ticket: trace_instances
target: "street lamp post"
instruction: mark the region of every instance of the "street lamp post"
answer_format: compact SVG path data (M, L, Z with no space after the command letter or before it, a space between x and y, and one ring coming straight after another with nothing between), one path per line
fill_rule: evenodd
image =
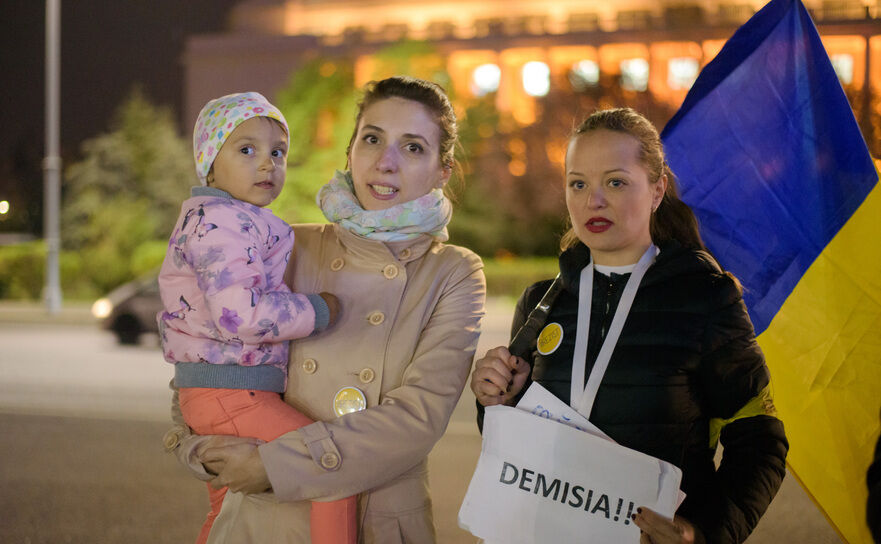
M60 92L60 0L46 0L46 52L45 77L46 81L45 94L45 155L43 161L45 195L44 200L44 238L47 244L47 254L44 297L49 312L55 314L61 311L61 295L59 270L60 237L59 230L60 198L60 177L62 162L59 151Z

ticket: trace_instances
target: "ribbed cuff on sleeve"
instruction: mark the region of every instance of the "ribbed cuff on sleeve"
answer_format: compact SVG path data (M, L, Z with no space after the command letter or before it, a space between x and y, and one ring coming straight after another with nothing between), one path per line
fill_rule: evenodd
M306 295L313 307L315 312L315 323L314 328L315 332L322 331L327 328L329 324L330 314L329 307L321 296L316 294Z

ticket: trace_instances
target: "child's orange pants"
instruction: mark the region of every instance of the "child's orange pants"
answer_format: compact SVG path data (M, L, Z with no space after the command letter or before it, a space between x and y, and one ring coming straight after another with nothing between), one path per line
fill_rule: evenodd
M280 394L271 392L233 389L193 388L180 388L179 393L180 408L186 423L199 435L218 434L257 438L269 442L281 435L312 423L310 419L283 401ZM356 544L356 496L330 502L312 502L310 519L311 541L315 544ZM210 509L196 543L201 544L207 542L211 527L220 510L227 488L215 490L208 484Z

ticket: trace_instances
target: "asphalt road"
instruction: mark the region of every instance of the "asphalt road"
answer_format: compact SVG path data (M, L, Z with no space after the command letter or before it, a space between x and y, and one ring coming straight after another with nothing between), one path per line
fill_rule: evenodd
M15 317L21 313L0 311L0 514L0 543L173 543L194 541L208 504L203 484L189 477L161 447L161 437L168 426L169 380L173 371L163 362L154 338L137 347L118 347L110 334L98 330L84 318L77 324L46 324L35 318L21 324ZM430 455L431 482L439 544L473 543L476 539L456 526L456 516L479 453L480 439L474 426L473 395L466 389L445 435ZM841 541L793 478L789 477L747 544L837 543ZM495 300L488 306L488 317L479 353L506 340L512 304Z

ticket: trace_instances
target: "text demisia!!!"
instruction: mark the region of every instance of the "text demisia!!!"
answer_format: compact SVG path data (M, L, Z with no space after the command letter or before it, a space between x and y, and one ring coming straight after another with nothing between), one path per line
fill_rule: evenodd
M518 489L538 495L540 492L543 497L595 515L599 514L612 521L617 522L622 519L622 508L625 502L624 498L617 498L617 505L612 515L609 497L603 493L597 493L596 499L594 490L555 478L550 480L542 473L524 468L520 469L511 463L504 460L499 482L506 485L516 485ZM635 504L633 501L627 501L628 507L623 519L624 525L629 525ZM530 483L535 485L530 489Z

